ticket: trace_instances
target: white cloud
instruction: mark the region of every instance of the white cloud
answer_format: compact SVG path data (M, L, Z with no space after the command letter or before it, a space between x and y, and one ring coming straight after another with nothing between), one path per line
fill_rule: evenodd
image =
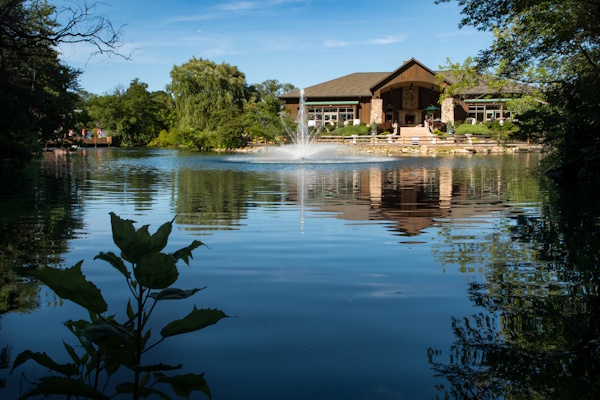
M401 35L397 36L393 36L389 35L388 36L380 38L376 38L363 42L363 44L385 45L397 43L401 42L405 40L405 37Z
M228 11L241 11L250 10L258 8L262 8L262 3L255 1L240 1L238 2L230 3L222 5L218 7L219 10Z
M324 41L324 46L330 48L339 47L339 48L343 47L347 47L349 44L348 42L339 40L333 40L329 39Z
M323 42L324 46L328 48L339 48L353 46L378 45L388 45L403 42L406 38L402 35L393 36L389 35L387 36L378 38L374 38L355 42L350 42L339 40L332 39L328 39Z

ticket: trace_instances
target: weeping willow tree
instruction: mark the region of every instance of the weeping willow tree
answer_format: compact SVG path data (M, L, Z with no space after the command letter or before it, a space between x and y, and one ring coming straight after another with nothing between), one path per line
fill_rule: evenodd
M220 148L230 148L239 146L243 138L242 115L244 105L249 96L249 90L243 73L239 71L237 67L224 63L218 64L208 60L193 58L181 66L174 66L171 72L172 83L167 87L173 98L177 122L174 129L180 137L201 149Z

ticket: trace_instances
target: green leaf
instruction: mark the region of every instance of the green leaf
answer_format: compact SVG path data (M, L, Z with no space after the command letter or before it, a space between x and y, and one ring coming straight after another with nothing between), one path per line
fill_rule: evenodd
M116 339L117 343L123 343L132 337L132 333L116 323L110 323L103 320L99 320L89 324L82 330L82 335L88 340L93 343L101 344L105 344L104 342L111 339Z
M134 270L135 277L139 284L140 284L151 289L163 289L168 287L176 281L179 274L176 267L174 259L170 256L162 253L146 255L140 258L139 262Z
M164 371L177 370L182 368L182 364L176 365L174 365L176 366L163 364L161 363L162 364L158 364L143 366L141 366L137 369L140 371L153 372Z
M143 254L137 233L133 225L135 221L122 219L112 212L110 213L111 219L111 224L114 242L121 251L123 259L136 264L139 256Z
M149 250L151 252L159 252L163 250L167 244L170 234L172 230L172 226L174 219L171 221L163 224L150 238L148 242Z
M174 220L164 224L152 235L149 234L148 225L141 226L137 231L133 225L134 221L122 219L112 212L110 214L114 242L121 250L123 259L138 265L140 258L146 255L160 252L167 244L169 236L172 230L172 224Z
M211 393L208 385L204 378L204 373L200 374L193 374L193 373L182 375L178 375L169 377L159 373L155 373L156 381L161 383L165 383L169 384L177 395L182 396L188 399L193 391L201 391L211 399Z
M214 309L215 310L207 309L197 309L195 306L192 312L182 319L174 321L165 326L161 331L162 337L167 337L198 330L217 323L221 319L228 316L220 310Z
M175 252L172 255L175 259L177 261L181 259L189 266L189 258L193 259L192 252L192 251L201 246L205 244L199 241L195 240L190 244L190 245Z
M86 280L81 270L82 260L71 268L61 269L46 267L39 269L14 268L19 275L35 277L52 289L58 296L64 299L70 300L97 314L101 314L107 311L107 304L103 298L100 290L92 283Z
M187 298L193 295L199 291L206 288L196 288L188 290L184 290L175 288L168 288L158 292L150 293L149 297L153 298L155 301L166 300L178 300Z
M135 314L131 305L131 303L129 299L128 302L126 312L128 317L130 321L134 320L135 316Z
M94 260L98 259L103 260L108 262L116 269L120 272L127 278L129 279L131 275L127 268L123 262L123 260L112 252L105 253L101 251L94 259Z
M141 398L146 398L152 395L157 395L166 400L170 400L170 397L164 393L153 388L139 387L138 389L138 393ZM135 389L134 383L122 383L118 385L117 384L116 389L117 393L124 394L133 394Z
M11 370L11 373L19 366L27 361L32 360L45 367L62 374L66 376L73 376L78 374L79 370L75 364L58 364L53 360L45 353L34 352L27 350L22 352L18 355L13 363L13 366Z
M82 363L72 346L69 345L63 341L64 346L73 361L74 361L76 366L79 367Z
M21 397L23 399L38 396L48 397L48 395L62 395L70 397L80 397L101 400L109 400L107 396L93 388L75 379L59 377L44 377L40 379L40 383L32 390Z

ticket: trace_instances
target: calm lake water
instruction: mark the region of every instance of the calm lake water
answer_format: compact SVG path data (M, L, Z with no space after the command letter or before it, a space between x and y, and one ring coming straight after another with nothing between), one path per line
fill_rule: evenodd
M4 179L0 201L0 386L0 398L17 398L25 379L46 372L30 362L8 375L14 358L24 350L40 351L66 363L63 341L74 342L62 321L87 317L80 307L60 299L42 285L16 279L9 268L15 265L69 267L84 259L83 272L102 289L112 314L122 315L127 294L119 273L104 262L92 260L101 251L119 253L112 240L109 212L148 225L153 233L161 224L174 218L174 228L166 251L173 251L199 239L208 246L197 249L189 268L182 263L177 288L207 287L186 301L160 303L153 321L156 333L169 321L185 316L194 306L219 309L232 316L207 329L168 339L148 354L147 362L183 363L184 372L204 372L214 399L356 399L499 398L598 398L600 394L600 240L599 195L590 188L571 187L562 191L552 182L534 174L540 156L535 154L373 159L360 163L272 164L241 156L210 155L170 150L85 149L64 157L46 153L40 165L18 178Z

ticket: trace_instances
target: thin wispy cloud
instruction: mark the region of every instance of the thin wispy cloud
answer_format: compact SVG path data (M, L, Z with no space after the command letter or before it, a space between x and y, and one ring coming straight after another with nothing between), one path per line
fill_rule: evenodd
M361 41L353 42L331 39L325 40L323 43L325 47L330 48L340 48L352 46L377 45L388 45L402 42L407 38L402 35L395 36L389 35L384 37L370 39Z
M226 11L243 11L272 8L274 6L278 6L288 4L300 3L304 3L306 0L272 0L268 1L238 1L220 5L215 7L215 9Z
M263 4L259 2L255 1L239 1L241 2L227 3L229 4L220 5L217 9L224 11L245 11L254 9L258 8L262 8Z
M393 36L389 35L385 37L372 39L367 41L363 42L363 44L386 45L393 44L401 42L405 40L405 36Z

